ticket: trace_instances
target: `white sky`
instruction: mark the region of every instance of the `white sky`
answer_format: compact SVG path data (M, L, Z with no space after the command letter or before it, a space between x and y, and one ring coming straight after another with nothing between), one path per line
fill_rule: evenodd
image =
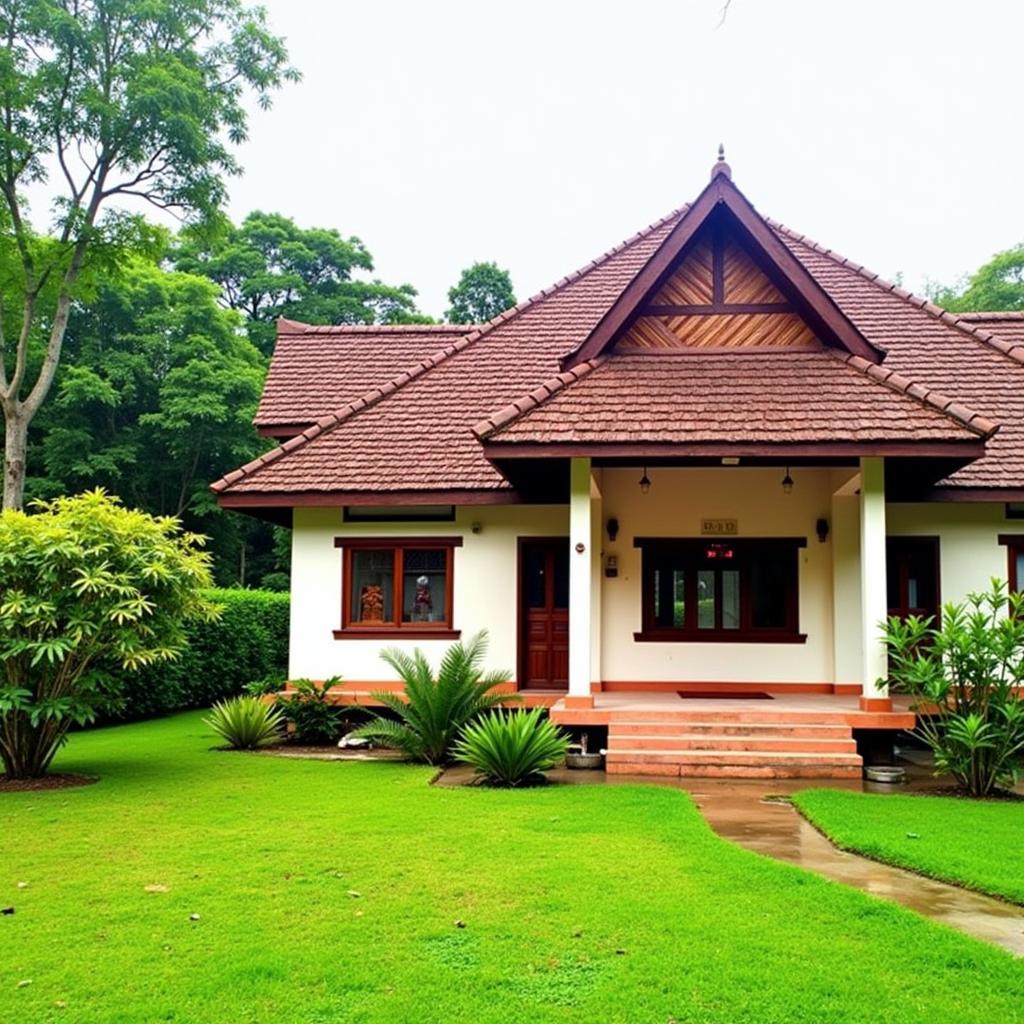
M1024 238L1024 202L1021 68L1024 49L1024 4L1017 0L805 0L733 0L724 25L718 26L722 0L533 2L262 0L305 78L277 95L271 113L253 112L250 141L240 151L246 176L231 183L231 212L238 220L253 207L281 211L305 226L328 226L364 239L383 281L416 285L422 310L438 317L446 310L446 291L467 264L492 259L511 271L519 299L537 292L698 193L722 140L736 182L757 208L888 277L902 271L906 287L921 291L927 278L949 282Z

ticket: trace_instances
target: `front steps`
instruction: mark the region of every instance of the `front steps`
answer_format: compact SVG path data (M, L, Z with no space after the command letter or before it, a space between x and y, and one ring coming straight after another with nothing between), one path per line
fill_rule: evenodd
M606 771L610 774L719 778L861 778L862 759L857 753L851 726L841 721L821 721L829 716L760 711L675 711L658 714L636 710L612 715L608 728Z

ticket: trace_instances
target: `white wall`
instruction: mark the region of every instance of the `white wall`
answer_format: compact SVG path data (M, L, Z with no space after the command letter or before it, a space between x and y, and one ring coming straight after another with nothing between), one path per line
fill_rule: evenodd
M830 682L833 674L831 538L823 544L816 539L815 524L818 517L830 518L833 477L829 470L792 468L793 492L785 495L781 483L785 470L727 467L708 469L647 469L653 486L646 496L639 491L637 469L604 469L602 479L603 515L619 519L620 533L613 544L604 533L604 553L618 556L619 577L603 580L602 676L605 682L689 681ZM806 644L751 644L635 642L632 634L641 628L641 551L633 545L634 536L699 538L701 518L737 519L740 538L805 537L808 545L799 551L800 594L799 627L807 636Z
M486 627L490 640L487 668L507 669L513 678L516 670L516 644L517 536L568 536L568 506L483 506L457 508L455 522L355 524L343 522L340 508L296 508L293 519L291 632L289 677L322 679L339 674L347 681L390 681L395 673L378 657L382 647L422 648L435 665L451 640L408 641L363 639L335 640L332 631L341 626L341 599L342 549L335 547L336 537L431 536L463 536L463 546L454 549L454 626L465 638ZM479 521L482 532L474 535L470 525Z

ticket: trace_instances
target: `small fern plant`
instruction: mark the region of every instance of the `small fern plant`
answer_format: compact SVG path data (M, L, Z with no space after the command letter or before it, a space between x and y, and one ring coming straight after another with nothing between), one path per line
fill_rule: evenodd
M369 739L381 745L400 750L411 759L437 765L449 760L456 740L462 729L484 712L497 706L510 695L490 692L494 687L508 680L509 673L501 671L483 672L481 666L487 650L487 632L481 631L467 642L453 644L445 652L436 675L422 650L417 648L412 654L396 649L384 650L381 656L401 678L404 686L404 700L397 693L377 692L373 696L394 714L395 718L379 716L354 730L350 736Z
M499 711L467 725L455 747L456 760L469 765L491 785L513 787L535 781L565 758L569 737L542 714L544 709L534 708L529 710Z
M279 738L283 719L281 711L257 697L251 696L239 696L213 704L210 715L204 721L230 748L238 750L251 750L270 743Z

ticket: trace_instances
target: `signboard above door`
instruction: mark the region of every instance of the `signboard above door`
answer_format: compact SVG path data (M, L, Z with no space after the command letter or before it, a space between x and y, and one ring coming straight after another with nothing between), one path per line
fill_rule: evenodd
M700 531L702 536L734 536L738 535L738 520L734 519L727 519L710 518L701 520Z

